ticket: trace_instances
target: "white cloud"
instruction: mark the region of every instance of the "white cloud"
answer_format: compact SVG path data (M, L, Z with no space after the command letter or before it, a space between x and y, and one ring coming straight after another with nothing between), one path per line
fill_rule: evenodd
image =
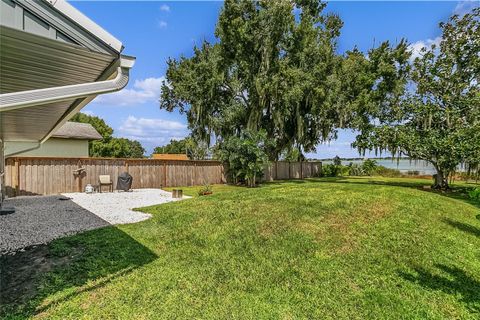
M170 12L170 7L166 4L164 4L160 6L160 11L169 12Z
M417 57L421 57L421 49L425 46L428 50L434 43L438 47L443 37L439 36L434 39L421 40L411 44L409 47L412 53L411 59L412 61ZM480 6L480 1L476 0L468 0L466 1L460 1L456 6L453 12L455 14L462 16L469 12L475 8Z
M418 41L409 45L409 49L412 53L411 59L413 60L416 58L421 56L421 49L425 47L429 50L433 44L434 46L434 44L438 47L442 39L441 37L436 37L435 39L431 39L423 40Z
M159 28L166 28L168 26L167 22L162 20L158 20L157 25Z
M172 139L178 140L187 136L189 132L186 124L180 122L155 118L138 118L134 116L129 116L118 129L118 136L124 137L140 141L150 152L154 147L167 144Z
M92 111L88 110L81 110L81 113L91 116L93 116L96 114Z
M165 78L164 77L154 78L153 77L135 81L132 88L122 90L114 93L98 96L94 101L94 103L99 104L113 106L124 106L137 105L157 100L160 98L162 84Z
M458 15L461 16L465 15L465 14L470 12L475 8L480 6L480 2L477 0L472 0L470 1L460 1L456 6L453 13Z

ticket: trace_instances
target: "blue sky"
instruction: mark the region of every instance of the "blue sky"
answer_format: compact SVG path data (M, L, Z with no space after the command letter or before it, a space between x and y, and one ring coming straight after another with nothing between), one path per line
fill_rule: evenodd
M223 3L219 1L137 1L133 2L121 1L70 1L74 6L123 42L125 49L124 53L137 58L128 87L120 92L99 97L82 110L87 113L96 115L104 119L114 130L114 135L140 140L149 154L155 146L166 144L172 138L181 138L187 135L188 131L185 117L176 113L170 113L159 109L160 86L166 71L166 62L169 57L177 58L182 55L191 56L193 45L201 43L203 39L213 42L215 25ZM437 42L441 34L437 23L447 20L452 13L463 13L480 3L471 1L426 1L422 2L406 1L397 2L389 1L333 1L328 4L327 11L338 13L345 23L339 41L339 52L341 53L356 46L365 51L386 39L394 43L405 37L415 48ZM359 154L349 147L356 134L349 131L341 131L337 140L325 145L320 145L315 152L308 157L327 158L337 155L344 157L355 157Z

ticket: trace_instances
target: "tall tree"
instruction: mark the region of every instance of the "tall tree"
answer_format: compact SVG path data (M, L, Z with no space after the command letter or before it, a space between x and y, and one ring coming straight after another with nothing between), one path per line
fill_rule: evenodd
M336 42L343 22L335 15L322 14L325 4L318 0L286 0L272 1L226 0L216 28L217 44L203 43L201 47L195 47L192 58L169 59L166 81L162 88L161 108L171 111L177 109L186 115L194 137L208 142L213 134L218 142L231 136L239 136L246 130L265 130L268 138L274 142L268 151L270 159L277 159L281 152L293 147L312 152L318 143L335 137L335 130L342 116L343 108L335 103L334 88L337 84L336 73L342 58L335 54Z
M360 113L367 116L360 127L362 132L357 138L355 144L361 151L369 149L387 150L396 155L406 155L413 159L425 160L433 165L437 171L434 188L448 188L448 177L460 163L478 164L480 160L480 41L480 7L461 17L454 14L447 23L441 23L442 37L439 47L423 48L419 57L415 58L407 78L409 83L396 93L380 101L369 100L377 103L361 104ZM398 66L391 70L392 78L399 77L399 73L405 70ZM370 93L365 96L373 96L380 91L373 87Z

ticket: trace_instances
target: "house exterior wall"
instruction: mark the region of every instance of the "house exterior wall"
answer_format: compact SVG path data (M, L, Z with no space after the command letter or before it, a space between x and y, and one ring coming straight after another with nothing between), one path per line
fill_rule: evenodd
M89 155L88 140L67 139L57 138L50 138L37 149L23 153L18 154L15 156L22 157L30 156L33 157L66 157L64 158L88 157ZM30 144L22 142L7 142L5 143L7 151L9 148L16 149L21 149L23 144L25 144L25 148L29 148Z

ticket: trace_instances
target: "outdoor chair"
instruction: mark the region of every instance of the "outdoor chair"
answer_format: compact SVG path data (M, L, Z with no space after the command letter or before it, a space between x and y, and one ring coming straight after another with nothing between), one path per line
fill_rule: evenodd
M102 191L102 186L106 186L105 185L109 187L109 191L112 192L113 192L113 183L111 179L110 175L100 175L99 178L99 187L98 189L100 194Z

